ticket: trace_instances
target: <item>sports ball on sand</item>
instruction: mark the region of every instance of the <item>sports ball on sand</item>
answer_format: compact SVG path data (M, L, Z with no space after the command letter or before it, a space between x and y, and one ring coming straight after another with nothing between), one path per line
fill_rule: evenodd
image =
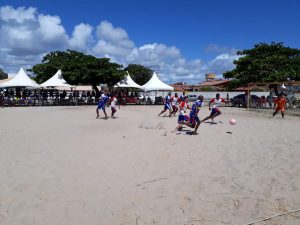
M229 122L231 125L235 125L236 124L236 120L234 119L230 119Z

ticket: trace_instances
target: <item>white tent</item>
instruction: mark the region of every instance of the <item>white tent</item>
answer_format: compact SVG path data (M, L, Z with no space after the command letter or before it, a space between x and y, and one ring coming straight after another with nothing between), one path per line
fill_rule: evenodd
M40 85L43 87L71 87L71 85L70 85L66 82L62 76L62 74L61 70L58 70L55 75L54 75L49 79Z
M22 67L21 67L17 75L12 79L6 82L1 84L1 87L28 87L37 88L41 86L38 84L28 76Z
M125 76L125 78L116 84L115 87L126 88L131 88L144 89L144 88L133 81L129 74L129 72L127 76Z
M151 78L147 83L142 86L145 90L146 91L173 91L174 89L173 87L166 84L160 80L155 72L154 72Z

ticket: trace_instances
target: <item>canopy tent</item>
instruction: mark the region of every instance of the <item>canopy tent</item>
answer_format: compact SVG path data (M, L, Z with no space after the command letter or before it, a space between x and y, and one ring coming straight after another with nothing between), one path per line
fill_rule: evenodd
M128 72L127 76L115 85L115 87L126 88L131 88L144 89L144 88L133 81Z
M55 75L54 75L49 79L40 85L43 87L71 87L71 85L70 85L66 82L62 76L62 71L60 70L58 70Z
M154 72L151 78L147 83L142 86L145 90L146 91L173 91L174 89L173 87L166 84L160 80L155 72Z
M6 82L1 84L0 86L3 87L25 87L38 88L41 86L38 84L28 76L22 67L21 67L17 75L12 79Z

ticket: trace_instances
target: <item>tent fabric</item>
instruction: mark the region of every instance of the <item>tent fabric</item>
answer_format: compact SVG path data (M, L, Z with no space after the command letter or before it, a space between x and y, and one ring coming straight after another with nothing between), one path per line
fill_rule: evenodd
M1 84L1 87L29 87L38 88L41 86L38 84L33 80L29 77L22 67L21 67L17 75L12 79L6 82Z
M144 89L144 88L133 81L129 74L129 72L127 76L125 76L125 78L116 84L115 87L126 88L133 88Z
M166 84L160 80L155 72L154 72L151 78L147 83L142 86L145 90L146 91L173 91L174 89L173 87Z
M49 79L40 85L43 87L71 87L71 85L70 85L66 82L62 76L62 71L60 70L58 70L55 75L54 75Z

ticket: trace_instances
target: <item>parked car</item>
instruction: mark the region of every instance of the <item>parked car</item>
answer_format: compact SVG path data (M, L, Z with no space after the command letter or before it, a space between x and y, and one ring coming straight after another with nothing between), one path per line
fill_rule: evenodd
M190 102L191 101L196 101L197 99L197 95L187 95L187 96Z
M246 95L244 94L240 94L236 96L231 99L231 102L232 106L245 107L247 107ZM259 97L255 95L251 95L251 100L250 98L251 103L256 103L259 99Z

